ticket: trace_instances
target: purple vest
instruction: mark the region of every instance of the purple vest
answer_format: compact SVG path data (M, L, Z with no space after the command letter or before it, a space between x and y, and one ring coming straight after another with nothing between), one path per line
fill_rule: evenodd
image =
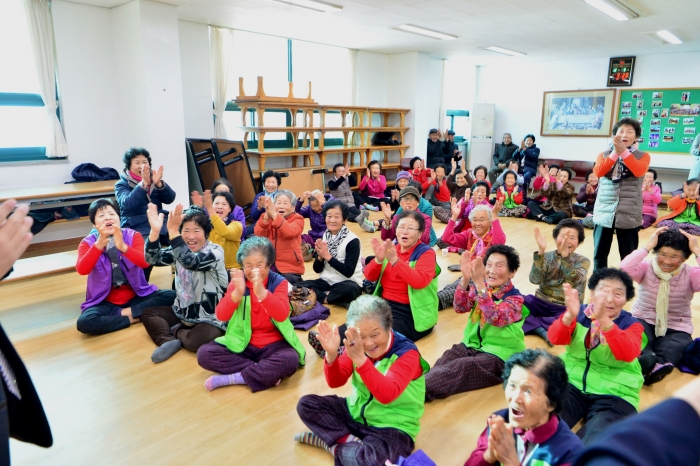
M81 306L81 310L84 311L90 307L97 305L103 302L108 296L112 286L112 274L111 263L106 253L103 251L95 266L88 276L87 283L86 300ZM159 290L158 287L150 284L146 281L143 270L124 257L119 251L120 266L126 278L136 294L141 297L147 296ZM133 244L134 230L127 228L123 228L122 233L125 243L130 246ZM96 236L91 234L82 240L87 243L90 247L96 242Z

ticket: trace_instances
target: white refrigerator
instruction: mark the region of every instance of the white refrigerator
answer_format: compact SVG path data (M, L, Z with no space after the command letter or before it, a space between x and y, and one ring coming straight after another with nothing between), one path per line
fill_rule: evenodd
M483 103L475 103L470 114L471 126L471 132L469 141L467 166L471 170L480 165L490 168L492 163L492 157L494 150L494 134L495 104Z

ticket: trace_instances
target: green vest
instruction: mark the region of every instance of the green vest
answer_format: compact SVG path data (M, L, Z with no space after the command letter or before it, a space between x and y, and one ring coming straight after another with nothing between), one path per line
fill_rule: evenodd
M414 321L415 329L420 332L427 330L435 326L438 320L438 299L437 295L438 285L438 275L442 272L439 266L436 262L436 270L434 278L426 288L419 289L415 289L408 285L409 303ZM415 263L421 255L431 248L423 243L419 243L409 258L409 266L415 269ZM382 265L382 270L373 295L381 297L381 279L384 271L389 261L385 259Z
M252 331L250 301L249 290L246 289L246 294L243 298L243 300L229 322L224 336L215 339L216 342L226 346L232 353L242 353L246 348L250 342ZM285 340L295 349L299 356L299 362L301 366L305 365L305 356L306 352L301 342L295 332L292 324L288 318L281 322L278 322L271 318L270 320L282 335ZM268 278L267 289L271 294L276 288L284 279L278 274L270 272Z
M473 308L469 315L462 342L465 346L485 352L496 356L505 361L511 356L516 353L525 350L524 335L522 327L528 312L523 306L523 314L520 320L504 327L497 327L485 322L482 328L480 320L473 322L472 317L476 309L477 303L475 303ZM517 289L513 288L495 303L499 303L504 299L512 295L521 295Z
M420 420L424 412L425 392L425 375L411 381L401 394L393 401L385 405L377 401L369 391L357 372L353 371L351 382L353 386L353 392L346 400L350 414L355 421L372 427L397 429L409 435L415 441L420 429ZM402 335L395 332L393 334L394 341L391 349L385 357L374 364L376 368L383 376L387 373L394 362L407 351L412 349L417 351L415 344ZM420 356L420 361L424 374L430 369L428 363Z
M566 351L560 357L564 361L569 378L569 382L584 393L591 394L618 396L631 404L638 410L639 394L643 384L643 378L640 364L637 358L630 362L617 360L612 353L609 346L600 344L591 350L587 350L585 346L585 339L590 329L582 324L583 319L591 321L580 312L577 324L572 337L570 344L566 346ZM623 314L614 321L621 328L626 328L638 321L624 310ZM642 336L642 349L645 345L646 338Z

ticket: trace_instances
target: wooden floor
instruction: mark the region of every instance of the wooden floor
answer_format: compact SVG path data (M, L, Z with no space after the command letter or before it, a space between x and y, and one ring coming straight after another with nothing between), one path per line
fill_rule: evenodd
M297 332L308 351L306 367L274 388L254 395L244 386L227 387L208 393L202 385L211 374L197 366L195 355L183 350L163 364L154 365L149 358L155 347L141 325L101 337L87 337L76 331L75 324L84 295L86 279L73 272L0 285L0 320L26 363L47 411L55 441L51 450L11 441L13 464L44 465L128 464L132 465L229 464L256 465L270 464L331 465L331 456L323 450L294 443L293 435L305 429L294 410L299 397L308 393L348 395L350 384L339 390L328 389L323 376L322 360L309 348L305 332ZM427 404L416 445L442 466L462 464L473 448L489 414L505 406L502 387L492 387ZM535 243L531 229L537 224L548 236L552 250L551 226L520 219L501 219L510 244L521 253L521 268L513 281L524 294L536 290L528 280ZM451 309L443 310L433 334L417 343L425 359L431 364L462 337L466 316L457 314ZM693 378L676 370L661 383L641 389L642 408L653 405ZM455 280L460 275L447 271L447 265L459 262L456 253L444 258L438 252L438 260L443 269L440 287ZM170 288L171 278L168 268L155 268L151 281L163 288ZM592 259L592 230L586 230L587 238L578 251ZM370 233L359 232L365 256L371 254ZM346 310L333 307L330 321L342 324ZM699 298L694 299L693 318L696 329L700 327ZM544 347L543 342L535 337L526 337L527 347ZM611 255L610 265L620 264L616 252ZM641 232L641 245L651 233ZM444 225L437 223L436 229L440 235ZM351 230L358 232L357 224L350 223Z

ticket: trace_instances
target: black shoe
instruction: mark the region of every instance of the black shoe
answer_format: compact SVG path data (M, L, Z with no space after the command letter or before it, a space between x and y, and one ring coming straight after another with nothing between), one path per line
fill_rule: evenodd
M553 220L549 217L545 216L543 216L541 220L546 223L551 225L552 223L553 225Z
M660 381L672 372L674 367L672 363L667 363L662 365L658 364L656 368L649 374L644 378L644 385L651 385Z

